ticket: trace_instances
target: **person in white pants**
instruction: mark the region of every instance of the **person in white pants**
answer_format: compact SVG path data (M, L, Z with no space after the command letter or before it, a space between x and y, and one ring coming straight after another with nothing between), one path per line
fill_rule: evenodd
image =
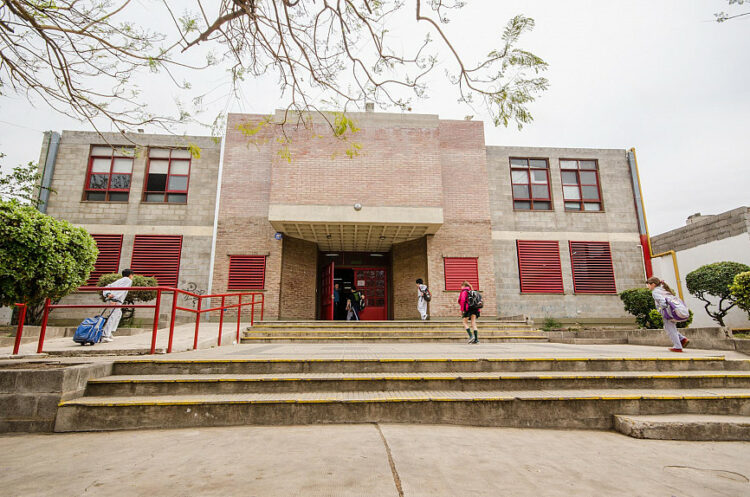
M417 307L423 321L428 319L427 303L424 298L424 293L427 289L427 287L421 278L416 280L416 282L418 293L418 302Z
M666 299L668 295L674 296L674 293L668 284L656 277L651 277L645 282L651 291L657 310L660 310L668 305ZM669 350L673 352L682 352L689 342L689 340L677 330L676 322L670 320L664 319L664 329L671 341L673 345Z
M111 342L113 339L113 334L116 330L122 317L122 308L116 308L110 315L105 324L102 335L102 342ZM131 269L125 269L121 272L123 277L104 287L110 289L131 287L133 283L132 280L133 278ZM104 298L116 304L123 304L128 293L128 290L105 290L103 293Z

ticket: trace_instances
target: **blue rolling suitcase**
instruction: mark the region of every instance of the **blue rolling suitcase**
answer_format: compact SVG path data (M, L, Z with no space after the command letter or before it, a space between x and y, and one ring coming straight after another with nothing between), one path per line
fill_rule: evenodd
M76 329L73 339L76 343L83 345L89 343L93 345L101 341L104 326L109 316L104 316L105 310L101 314L93 317L86 318ZM108 314L111 315L113 310Z

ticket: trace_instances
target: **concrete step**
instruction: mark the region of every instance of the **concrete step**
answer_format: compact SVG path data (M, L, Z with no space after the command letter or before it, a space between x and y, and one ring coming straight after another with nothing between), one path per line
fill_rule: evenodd
M465 343L468 339L467 335L445 336L415 334L409 335L379 336L344 335L336 336L245 336L241 338L241 343L289 343L294 342L315 343L338 342L384 342L417 343L425 341L443 343ZM550 340L545 336L529 335L509 335L480 337L480 342L489 343L525 343L534 342L545 343Z
M693 371L750 371L750 360L725 360L723 356L709 357L669 357L554 358L476 358L454 359L439 358L417 359L410 358L376 359L229 359L217 360L163 359L137 359L116 361L113 365L113 375L128 375L257 374L340 373L433 373L441 372L454 373L472 372L573 371L581 372L592 371L655 371L670 372Z
M394 320L378 321L325 321L321 320L315 321L256 321L253 328L293 328L297 329L308 328L325 328L348 327L393 328L395 329L407 327L430 328L454 328L461 325L461 319L453 319L441 321L432 320L428 321L414 320L404 320L398 321ZM510 321L486 320L480 320L482 326L495 327L501 328L506 327L525 327L529 325L523 320Z
M129 396L225 394L258 393L360 392L375 391L489 391L592 389L683 389L750 388L750 372L702 371L687 371L675 373L621 371L617 372L549 372L542 374L535 372L523 372L510 375L487 372L461 373L401 373L397 375L389 373L329 373L254 375L153 375L111 376L88 381L85 396Z
M614 415L614 429L633 438L667 440L714 441L750 441L750 415L740 416L693 414L671 414L667 415Z
M244 332L243 336L272 337L330 337L347 336L370 337L396 337L403 336L452 337L467 338L468 334L463 330L455 328L451 330L360 330L352 329L330 330L252 330ZM547 337L543 332L536 330L487 330L483 329L479 331L480 337L528 336Z
M120 397L86 397L60 403L56 417L55 432L152 428L245 425L277 425L343 423L420 423L543 428L612 429L614 414L724 414L750 415L750 389L674 390L625 390L488 391L404 391L297 393L253 393L191 396L187 395Z

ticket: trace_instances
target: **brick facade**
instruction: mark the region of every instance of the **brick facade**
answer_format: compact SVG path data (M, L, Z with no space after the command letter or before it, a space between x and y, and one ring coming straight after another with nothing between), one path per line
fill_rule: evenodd
M61 192L50 200L49 213L67 219L92 231L125 235L121 263L127 266L135 234L182 234L184 238L179 285L208 291L211 244L215 244L211 293L227 292L229 255L265 255L265 319L315 319L319 308L320 239L331 225L320 224L306 233L282 226L285 217L270 219L269 211L299 215L289 223L316 223L302 218L307 211L326 212L326 220L367 230L380 225L372 240L384 240L389 218L361 223L354 212L386 212L402 214L398 229L407 232L431 223L437 228L411 237L393 235L389 251L374 243L360 251L391 252L387 258L389 319L417 319L415 280L423 277L433 295L429 314L435 318L458 316L457 291L445 291L444 257L477 257L479 287L484 297L483 317L525 314L537 318L627 317L617 295L575 295L573 287L568 241L604 241L610 244L617 291L641 285L644 273L629 167L624 150L485 146L482 122L441 120L435 115L361 113L349 115L360 130L342 141L332 138L326 124L318 119L311 129L288 127L286 145L279 128L269 124L250 136L240 130L244 124L251 128L265 119L262 115L229 114L221 168L219 164L219 144L207 137L182 138L139 134L125 137L145 146L177 146L186 141L199 144L203 151L201 159L194 159L187 205L142 203L141 198L145 172L145 156L135 159L130 199L126 204L81 201L90 145L100 143L94 133L64 132L52 187ZM552 295L521 294L515 240L558 240L565 293ZM550 166L551 211L514 211L510 177L510 157L547 158ZM567 212L564 207L559 159L597 159L603 206L602 212ZM360 152L351 159L345 152L356 144ZM342 247L347 238L341 230L342 248L325 252L357 251ZM120 135L112 135L112 143L127 144Z

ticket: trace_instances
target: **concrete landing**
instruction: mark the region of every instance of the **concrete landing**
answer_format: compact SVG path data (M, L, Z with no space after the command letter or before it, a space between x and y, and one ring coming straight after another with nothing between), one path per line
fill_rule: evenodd
M614 415L614 426L616 431L635 438L665 440L716 441L750 441L750 416L709 415L701 414L672 414L668 415Z
M0 485L4 495L23 496L75 495L179 497L183 496L344 497L367 496L390 497L443 497L466 496L483 497L592 496L625 497L641 496L722 497L750 494L750 444L741 442L695 443L654 440L638 440L610 432L492 428L452 426L372 424L368 425L339 425L209 428L53 435L0 435Z

